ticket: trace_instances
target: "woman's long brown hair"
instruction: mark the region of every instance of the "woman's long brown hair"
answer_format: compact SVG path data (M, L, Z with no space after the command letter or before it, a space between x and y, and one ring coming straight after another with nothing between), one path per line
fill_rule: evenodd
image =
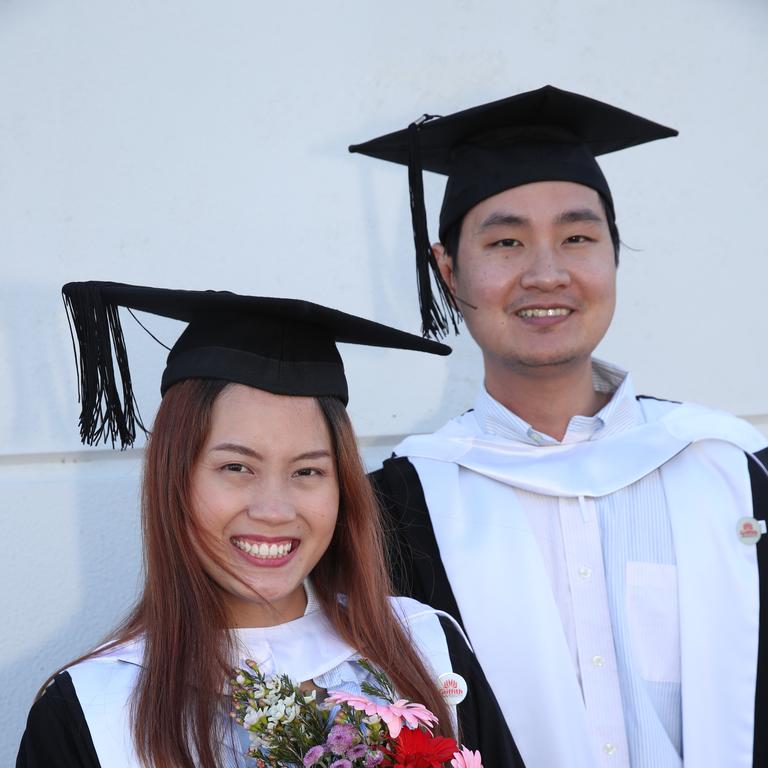
M231 625L218 588L204 570L195 545L208 549L194 523L190 492L192 471L209 434L213 404L228 382L215 380L190 379L172 386L162 400L146 450L142 496L142 518L145 570L144 590L132 612L108 639L108 648L142 637L145 644L143 667L132 700L133 730L136 753L143 764L157 768L220 768L220 747L228 724L222 713L221 693L230 674L235 645L230 633L221 630ZM450 716L432 677L423 664L407 632L395 616L387 597L391 592L377 507L360 459L352 427L344 406L336 398L317 398L329 429L335 452L340 492L340 509L332 542L311 574L318 599L339 636L387 673L402 697L422 703L438 716L442 733L450 733Z

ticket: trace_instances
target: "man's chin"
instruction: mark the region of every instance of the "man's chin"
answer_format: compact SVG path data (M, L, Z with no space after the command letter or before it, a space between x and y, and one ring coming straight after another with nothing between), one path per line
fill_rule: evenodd
M561 351L544 354L542 353L522 355L508 360L509 367L541 373L576 367L589 362L591 356L572 351L566 352Z

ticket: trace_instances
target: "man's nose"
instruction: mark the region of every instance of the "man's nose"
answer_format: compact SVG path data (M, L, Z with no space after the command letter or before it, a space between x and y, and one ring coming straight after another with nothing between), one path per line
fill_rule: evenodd
M554 246L544 244L531 248L529 260L521 277L521 287L545 291L549 291L568 286L571 281L570 273L564 259Z

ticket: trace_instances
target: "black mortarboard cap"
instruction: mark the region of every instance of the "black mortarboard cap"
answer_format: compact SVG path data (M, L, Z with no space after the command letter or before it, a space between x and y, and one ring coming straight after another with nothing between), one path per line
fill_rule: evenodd
M350 151L408 166L411 206L423 331L424 335L444 335L449 329L449 317L455 330L459 313L441 277L432 253L427 228L421 174L424 169L448 176L439 225L439 239L473 207L483 200L510 188L537 181L570 181L586 185L602 194L609 208L608 215L613 218L613 204L609 187L594 157L650 141L677 135L677 131L596 100L550 86L541 88L442 117L426 115L405 129L350 147ZM438 286L440 297L436 303L432 293L430 268Z
M136 411L126 350L120 324L119 307L143 311L189 323L170 351L160 387L163 395L174 383L191 378L210 378L245 384L279 394L299 396L334 396L347 403L348 390L337 342L404 349L448 355L451 348L396 329L303 300L246 296L223 291L174 290L105 282L81 282L65 284L62 291L79 362L80 428L82 441L89 444L118 439L123 447L134 443L136 426L145 429Z

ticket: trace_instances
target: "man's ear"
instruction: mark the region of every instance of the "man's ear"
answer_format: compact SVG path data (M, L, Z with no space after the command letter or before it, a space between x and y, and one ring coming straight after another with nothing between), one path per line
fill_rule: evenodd
M432 245L432 252L438 266L441 276L448 287L452 295L455 295L455 282L454 277L455 273L453 260L446 250L442 243L437 242Z

